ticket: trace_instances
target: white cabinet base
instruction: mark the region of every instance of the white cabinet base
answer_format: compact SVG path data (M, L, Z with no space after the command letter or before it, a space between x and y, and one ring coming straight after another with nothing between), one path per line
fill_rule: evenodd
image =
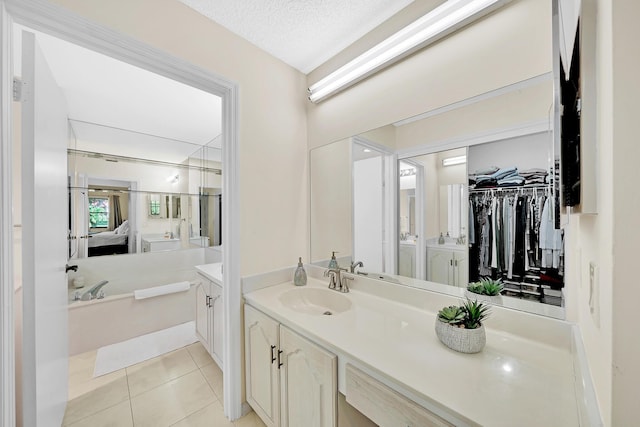
M356 368L348 363L346 370L347 389L346 398L347 402L381 427L402 427L406 426L435 427L454 427L449 423L435 414L420 406Z

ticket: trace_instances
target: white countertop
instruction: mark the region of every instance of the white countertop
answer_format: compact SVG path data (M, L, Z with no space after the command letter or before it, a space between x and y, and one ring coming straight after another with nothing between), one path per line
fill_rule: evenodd
M141 239L148 242L179 242L180 240L181 239L175 238L168 238L161 236L142 236Z
M222 268L222 263L210 263L212 264L199 265L195 266L196 270L204 275L211 280L215 282L222 287L223 283Z
M572 355L569 350L491 329L491 317L486 321L487 345L481 353L469 355L455 352L441 344L435 334L434 325L436 314L354 289L344 295L352 301L353 309L331 316L317 316L300 313L285 306L278 299L280 294L295 287L289 282L245 294L246 302L331 351L346 357L410 393L423 405L442 409L460 419L487 426L559 426L566 427L579 425ZM327 283L310 277L307 286L327 288Z

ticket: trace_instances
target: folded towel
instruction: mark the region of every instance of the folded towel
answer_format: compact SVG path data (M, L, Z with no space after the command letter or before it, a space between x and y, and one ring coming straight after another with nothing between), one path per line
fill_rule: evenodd
M498 186L502 187L507 186L518 186L524 184L525 180L521 177L516 175L517 176L512 176L507 178L498 180L497 182Z
M163 285L134 291L134 298L138 300L143 299L149 298L157 296L186 291L190 289L190 283L187 281Z
M495 179L499 180L508 176L517 175L518 171L516 167L511 167L507 168L503 168L496 172L490 175Z
M496 166L492 166L485 168L476 170L474 174L477 175L490 175L498 171L500 169Z

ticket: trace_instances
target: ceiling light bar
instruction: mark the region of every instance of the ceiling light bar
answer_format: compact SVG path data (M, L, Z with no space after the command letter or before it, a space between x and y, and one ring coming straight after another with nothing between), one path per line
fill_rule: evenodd
M459 156L447 158L443 159L442 162L443 166L450 166L467 163L466 162L466 155L461 155L463 156Z
M327 76L309 87L309 99L313 102L318 102L352 85L379 70L401 59L473 21L485 15L512 0L449 0L422 17Z

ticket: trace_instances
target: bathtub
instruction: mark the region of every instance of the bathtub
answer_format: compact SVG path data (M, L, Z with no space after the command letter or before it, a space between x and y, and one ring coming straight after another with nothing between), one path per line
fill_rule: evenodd
M134 299L133 291L90 301L75 301L70 303L68 315L69 327L69 355L74 355L97 349L103 346L119 342L152 332L178 325L195 319L195 287L192 283L190 290L141 300Z
M73 355L97 349L101 347L190 321L195 320L195 287L193 283L197 283L197 275L194 266L205 263L205 253L203 248L185 250L117 256L94 257L77 260L78 272L69 272L69 353ZM135 300L133 294L135 290L186 280L192 283L190 290L141 300ZM73 286L73 280L79 276L84 276L85 287L77 291L83 293L102 280L109 280L103 288L106 298L87 301L73 301L73 296L76 290Z

